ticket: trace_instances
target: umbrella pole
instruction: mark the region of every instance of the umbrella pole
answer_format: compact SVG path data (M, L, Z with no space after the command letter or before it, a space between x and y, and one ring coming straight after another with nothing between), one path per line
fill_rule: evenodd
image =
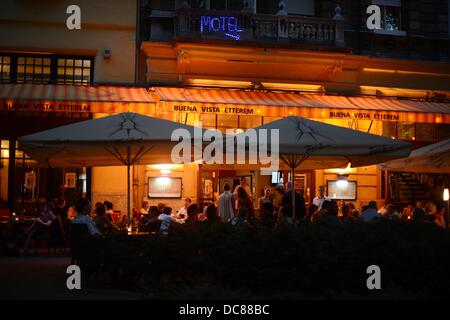
M291 189L292 202L293 218L295 222L296 214L295 216L296 211L295 209L296 203L295 198L295 175L294 177L295 171L295 167L291 167L291 185L292 191Z
M127 209L128 225L132 224L131 223L130 205L130 166L131 165L127 164Z

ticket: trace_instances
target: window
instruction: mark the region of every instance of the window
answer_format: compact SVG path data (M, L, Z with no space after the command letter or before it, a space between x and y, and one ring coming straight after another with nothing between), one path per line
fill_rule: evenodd
M19 56L17 60L17 82L20 83L30 82L35 83L49 83L50 79L51 67L51 58L43 57L21 57Z
M214 10L222 10L237 11L241 11L244 7L244 2L241 0L211 0L207 1L199 0L191 0L187 2L189 6L194 9L208 9L208 3L209 5L209 9ZM178 4L178 6L182 6L182 4ZM181 3L183 2L182 0Z
M10 80L11 59L9 56L0 56L0 82L9 82Z
M223 133L226 133L226 130L238 129L238 116L232 115L228 115L218 114L217 117L217 126L219 130Z
M400 7L385 6L381 6L381 27L382 29L390 31L397 30L397 31L401 29L400 12Z
M396 132L397 130L397 126L396 122L392 122L384 121L382 123L382 135L387 137L394 138L394 140L397 136Z
M414 140L415 138L415 123L411 122L399 122L397 126L397 138L403 140Z
M285 6L285 10L289 13L287 14L299 15L314 16L315 14L315 1L313 0L304 0L300 1L296 0L284 0Z
M91 79L90 75L91 71L91 60L79 59L67 59L59 58L57 64L58 67L57 72L57 84L89 84Z
M416 134L415 139L418 141L435 141L435 124L427 123L416 123Z
M93 78L93 57L79 57L47 55L0 54L0 82L50 84L71 84L86 85L91 83Z
M239 128L244 130L257 127L262 125L262 118L261 116L257 116L251 115L249 116L239 116Z
M450 125L448 124L440 124L436 125L436 139L440 141L443 140L450 138Z

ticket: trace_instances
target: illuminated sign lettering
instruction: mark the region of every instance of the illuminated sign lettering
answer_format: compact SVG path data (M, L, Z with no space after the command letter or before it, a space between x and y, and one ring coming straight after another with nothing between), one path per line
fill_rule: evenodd
M200 27L200 32L203 33L207 32L208 33L222 33L226 36L236 40L240 40L240 34L243 30L239 29L238 24L238 18L233 16L222 16L218 17L206 16L201 16Z

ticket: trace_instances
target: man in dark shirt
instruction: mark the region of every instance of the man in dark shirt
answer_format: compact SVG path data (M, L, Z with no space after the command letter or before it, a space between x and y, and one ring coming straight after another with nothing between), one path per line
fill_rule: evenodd
M288 189L289 190L285 191L284 186L280 185L277 186L276 189L282 195L281 202L281 207L285 207L289 209L293 208L292 207L292 195L291 182L288 182ZM306 213L306 208L304 199L302 195L301 195L297 192L295 192L295 218L299 220L303 219Z

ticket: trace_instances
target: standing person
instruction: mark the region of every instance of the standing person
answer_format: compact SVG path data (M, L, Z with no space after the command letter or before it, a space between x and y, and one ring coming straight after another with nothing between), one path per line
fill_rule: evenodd
M185 202L184 205L178 212L177 218L186 220L188 217L187 208L191 205L192 201L190 198L185 198Z
M238 198L236 202L236 209L238 212L241 207L247 207L248 211L248 217L247 217L249 221L252 221L254 217L254 211L253 204L249 196L246 191L243 187L239 187L238 190L237 194Z
M424 219L425 221L430 222L434 221L436 212L437 212L437 206L433 202L429 202L425 205L424 209L425 213Z
M279 220L280 216L280 211L283 205L283 200L286 192L283 184L281 183L280 183L276 185L275 190L278 195L279 201L277 204L277 217Z
M228 183L224 183L224 192L219 196L218 201L218 214L222 219L225 222L229 222L233 219L235 215L234 213L233 196L230 190L232 190L231 189Z
M264 196L258 199L258 208L261 210L265 202L266 203L270 203L273 205L275 205L274 201L274 197L270 188L268 187L266 187L264 191Z
M303 220L306 214L306 207L305 202L303 197L300 193L296 192L295 193L295 218L299 221ZM287 185L288 190L285 195L285 199L283 200L282 198L282 202L284 205L288 205L292 206L292 190L293 186L292 182L288 182Z
M238 197L238 192L239 188L244 188L244 189L249 197L252 198L252 195L251 190L248 184L246 177L242 177L240 180L240 185L238 185L236 186L234 191L233 194L235 197Z
M329 198L325 197L325 190L324 186L319 186L319 195L314 198L313 200L313 204L315 204L320 210L322 207L323 201L330 200Z
M441 228L446 229L446 223L444 217L446 211L445 207L443 207L438 210L436 210L433 223L437 226Z
M418 223L424 222L425 218L425 212L424 205L422 201L418 201L415 209L413 212L413 221L416 222L420 222Z

